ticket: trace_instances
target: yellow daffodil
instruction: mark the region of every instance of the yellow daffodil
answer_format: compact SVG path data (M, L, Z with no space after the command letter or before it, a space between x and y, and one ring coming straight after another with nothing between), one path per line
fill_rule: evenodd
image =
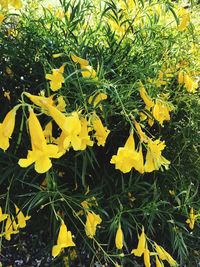
M23 159L20 159L18 163L21 167L25 168L29 166L34 163L35 163L35 168L36 172L40 173L44 173L48 171L51 168L52 164L50 158L58 158L62 155L58 152L58 147L55 145L51 144L47 145L43 131L38 119L37 118L32 109L30 109L30 114L28 122L29 126L29 130L31 138L32 150L29 150L28 153L27 158Z
M114 155L111 159L110 163L115 164L115 169L118 169L124 173L126 173L130 172L132 168L134 168L141 173L145 172L144 171L144 166L142 150L142 146L140 144L139 151L136 151L135 148L135 143L134 138L132 132L124 145L126 146L118 148L117 155Z
M2 208L0 206L0 222L4 221L6 218L7 220L8 214L3 214L2 212Z
M75 244L72 239L72 235L71 231L68 231L66 226L63 220L61 223L61 224L58 236L57 243L57 244L53 246L52 251L52 255L53 257L57 257L62 251L63 249L68 247L75 246Z
M177 262L172 258L170 254L165 251L163 247L158 245L158 244L155 243L155 247L156 251L157 252L160 259L162 260L166 260L170 265L171 266L177 266Z
M15 205L16 215L18 223L17 224L19 228L25 228L26 226L26 221L30 219L32 217L30 216L23 216L25 215L21 212L23 211L20 211L18 207Z
M137 249L134 249L130 252L132 253L136 256L138 257L142 256L143 252L144 253L146 246L146 237L144 231L144 227L142 227L142 232L139 238Z
M106 127L104 127L101 120L97 115L93 115L91 119L93 129L95 130L95 135L94 135L97 141L97 145L100 146L105 146L105 143L108 136L110 132L110 130Z
M107 95L104 93L97 93L93 94L93 95L89 97L88 102L88 103L93 105L94 108L102 101L107 99Z
M63 65L58 69L54 69L52 70L52 74L46 74L46 79L50 80L50 87L52 91L56 91L60 89L61 88L63 83L64 83L64 79L63 75L64 71L64 67Z
M200 214L196 214L195 216L194 211L194 210L192 207L190 210L189 217L186 221L186 222L189 226L192 231L194 228L195 222L198 216L199 218L200 216Z
M121 224L119 223L115 238L115 244L117 249L122 249L123 247L123 233L121 228Z
M162 126L164 121L169 121L170 119L170 111L172 111L172 107L165 101L164 101L157 99L152 111L154 117Z
M102 221L102 220L99 215L95 214L94 212L88 211L87 214L86 222L85 226L85 230L86 234L89 238L93 238L96 232L97 225L101 223Z
M14 107L13 109L8 112L4 119L2 123L0 123L0 148L4 150L4 151L8 149L10 144L9 143L9 139L11 138L15 125L15 119L17 108L18 107Z
M145 267L150 267L151 266L150 259L150 252L148 248L147 249L147 245L146 248L144 250L144 261Z
M159 168L163 165L167 170L170 163L170 161L165 158L161 155L162 150L165 148L165 142L163 141L157 140L153 141L150 139L149 138L148 142L146 158L145 167L144 165L145 172L151 172L155 170L159 170Z

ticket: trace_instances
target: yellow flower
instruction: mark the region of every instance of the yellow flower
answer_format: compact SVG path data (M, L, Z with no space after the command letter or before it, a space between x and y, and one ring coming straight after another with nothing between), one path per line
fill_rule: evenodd
M0 14L0 25L2 23L5 18L5 15L1 13Z
M52 91L56 91L60 89L62 87L62 83L64 83L64 79L63 75L64 71L64 67L63 65L58 69L53 69L52 72L54 73L50 74L46 74L46 79L50 80L50 87Z
M147 142L148 141L148 137L146 135L142 130L140 125L134 118L133 122L134 120L134 124L140 139L141 144L143 142Z
M155 243L155 247L156 251L157 252L160 259L162 260L166 260L170 265L171 266L177 266L177 262L172 258L170 254L165 251L163 247L160 246Z
M184 84L184 73L181 69L178 74L178 83L181 84L179 85Z
M179 13L180 23L178 26L178 30L180 31L184 31L187 27L190 21L190 15L188 11L186 11L186 9L182 7L181 8L178 13Z
M61 135L58 140L59 146L60 146L60 151L62 147L64 150L69 149L70 145L72 146L74 150L80 150L81 146L81 137L80 139L79 135L81 132L81 122L79 118L78 112L73 112L70 116L66 116L55 107L51 106L47 103L44 103L50 115L54 120L60 128L62 131Z
M149 138L148 144L146 158L145 167L144 165L145 172L151 172L155 170L159 170L159 168L163 165L167 170L170 163L170 161L169 161L161 155L162 150L165 148L165 142L163 141L157 140L153 141L150 139Z
M139 151L136 151L135 148L135 144L132 132L124 145L126 146L118 148L117 155L114 155L111 159L110 163L113 164L115 164L115 169L118 169L124 173L126 173L130 172L132 168L134 168L141 173L145 172L144 171L144 166L142 150L142 146L140 144Z
M7 220L8 214L3 214L2 212L2 208L0 206L0 222L4 221L6 218Z
M57 99L57 103L56 108L62 112L64 112L66 107L66 103L63 96L59 96Z
M30 219L31 217L32 216L27 216L25 217L23 213L22 214L22 210L21 212L18 207L15 205L16 214L17 218L18 224L17 224L19 228L25 228L26 226L26 221Z
M27 92L25 92L24 95L25 95L36 105L42 108L42 109L46 109L46 106L42 103L48 103L50 105L54 105L53 96L48 97L40 96L33 95Z
M156 255L156 267L164 267L163 263L161 262L160 261Z
M52 122L50 121L45 127L44 131L43 131L45 138L47 141L47 143L52 143L54 139L52 135Z
M117 249L122 249L123 247L123 233L121 228L121 224L119 222L118 228L116 234L115 240L115 244Z
M67 231L67 228L64 222L62 220L58 236L57 243L57 244L53 246L52 251L52 255L53 257L57 257L61 252L63 249L68 247L75 246L75 244L72 239L72 235L71 231Z
M146 237L144 231L144 227L142 227L142 232L139 238L139 240L138 244L137 249L134 249L130 252L132 253L136 256L138 257L142 256L143 252L144 253L146 246Z
M73 62L78 63L79 63L82 70L81 72L83 77L89 78L93 78L98 79L97 77L97 73L96 72L93 68L93 67L89 65L89 61L88 61L77 56L72 53L70 53L70 56L73 61Z
M63 19L65 15L64 11L60 8L58 9L57 9L55 13L55 17L62 20Z
M167 102L157 99L152 112L155 119L162 125L164 120L168 121L170 120L170 116L169 112L172 111L172 108Z
M23 4L22 6L22 1L20 0L10 0L10 2L9 2L14 8L18 9L22 8Z
M93 144L94 142L90 139L89 132L90 131L92 130L88 127L88 123L86 119L85 118L81 118L81 131L79 135L79 137L81 140L81 145L79 149L81 150L85 150L87 146L93 146Z
M88 102L88 103L93 105L94 108L102 101L107 99L107 95L104 93L103 93L99 92L101 93L96 93L89 97Z
M94 135L97 141L98 141L97 145L100 146L105 146L105 143L108 136L110 132L110 130L106 127L104 127L100 119L97 115L94 115L91 120L92 122L93 129L95 130L95 135Z
M40 173L44 173L48 171L51 168L52 164L50 158L59 158L62 154L58 153L58 147L55 145L51 144L47 145L43 131L41 126L37 118L32 109L30 109L30 114L28 122L31 139L32 150L29 150L28 153L27 158L23 159L20 159L18 163L21 167L25 168L29 166L34 163L35 163L35 168L36 172Z
M14 230L13 227L13 223L11 219L10 215L8 215L5 226L5 234L4 232L5 236L5 239L9 241L11 240L11 236L12 234L16 234L20 231L17 230Z
M198 88L198 82L193 78L187 74L185 74L184 77L184 85L187 91L191 93L195 93L197 88Z
M82 67L87 66L89 65L89 61L81 58L72 53L70 53L70 56L73 61L73 62L78 63L82 66Z
M199 218L200 214L196 214L195 216L194 211L194 210L192 207L190 210L189 217L186 221L186 222L189 226L192 231L194 229L194 225L197 218L198 216Z
M8 149L10 144L9 143L9 139L10 139L14 129L15 125L15 120L16 112L17 108L15 106L13 109L8 112L4 119L2 123L0 123L0 148L4 150L4 151Z
M81 74L82 72L82 76L86 78L94 78L96 80L98 79L96 71L94 70L92 66L84 66L80 69L82 69Z
M151 266L150 259L150 252L148 248L146 247L144 250L144 261L145 267L150 267Z
M143 100L145 104L147 109L149 110L150 109L154 106L154 103L147 93L143 85L141 83L140 91L140 95Z
M98 215L93 212L87 212L87 217L85 226L85 230L86 234L89 238L93 238L96 232L96 229L97 225L101 223L102 221L102 220L99 215Z

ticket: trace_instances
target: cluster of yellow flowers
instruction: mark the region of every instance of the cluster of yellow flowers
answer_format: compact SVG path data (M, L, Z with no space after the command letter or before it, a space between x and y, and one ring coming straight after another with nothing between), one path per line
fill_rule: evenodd
M177 263L165 249L157 244L156 242L151 243L151 245L154 249L154 252L150 252L148 248L147 239L144 231L144 227L142 227L142 232L140 236L139 235L138 245L136 249L132 249L131 254L133 254L137 257L141 257L143 254L144 259L144 263L145 267L150 267L151 265L150 257L153 256L155 257L155 261L156 267L160 267L164 266L163 261L167 261L170 265L171 266L177 266ZM120 222L116 233L115 242L116 248L121 250L123 248L124 242L123 237L123 233Z
M13 215L4 213L3 214L1 206L0 208L0 222L2 222L6 220L5 227L4 233L3 231L0 235L0 236L4 236L7 241L11 240L11 235L19 233L19 229L21 228L25 228L26 226L26 221L30 219L30 216L24 216L24 214L19 209L15 204L15 206L16 216L14 217ZM17 218L17 223L16 221Z
M57 241L57 244L53 246L52 251L52 255L53 257L57 257L63 250L63 249L68 247L75 246L75 244L72 239L73 235L72 235L71 231L67 231L67 227L62 219ZM88 209L86 209L86 216L85 230L86 235L90 238L92 238L95 236L96 232L97 225L101 223L103 221L102 220L99 215L96 214L92 211Z

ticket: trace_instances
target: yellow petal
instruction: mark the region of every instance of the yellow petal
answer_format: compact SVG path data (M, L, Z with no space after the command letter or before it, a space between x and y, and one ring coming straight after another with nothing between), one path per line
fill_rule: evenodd
M36 172L40 173L44 173L48 171L52 166L51 160L47 157L44 156L39 158L35 161L35 168Z
M117 249L122 249L123 245L123 233L121 228L121 224L119 224L116 234L115 240L115 244Z

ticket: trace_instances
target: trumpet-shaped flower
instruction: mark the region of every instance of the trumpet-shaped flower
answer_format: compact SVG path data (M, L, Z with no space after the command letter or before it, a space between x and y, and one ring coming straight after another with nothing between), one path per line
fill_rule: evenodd
M104 93L95 93L95 94L89 97L88 102L88 103L93 105L93 107L95 107L102 101L107 99L107 95Z
M192 207L190 210L189 217L186 221L186 222L189 226L189 227L192 231L194 228L195 222L198 216L199 218L200 214L196 214L195 216L194 211L194 210Z
M89 212L91 211L87 212L87 217L85 226L85 230L86 234L89 238L93 238L96 232L97 225L101 223L102 221L102 220L99 215L98 215L93 212Z
M11 219L10 215L8 215L5 226L5 231L4 236L5 234L5 239L9 241L11 240L11 236L12 234L16 234L20 231L14 229L12 220Z
M10 139L14 129L15 125L15 120L16 112L17 108L15 106L13 109L8 112L4 119L2 123L0 123L0 148L4 150L4 151L8 149L10 144L9 143L9 139Z
M6 218L7 220L8 214L3 214L2 209L0 206L0 222L4 221Z
M90 66L84 66L81 68L82 70L81 72L83 77L88 78L94 78L95 80L99 79L97 78L97 74L96 72L93 68L93 67L89 65Z
M180 24L178 26L178 30L180 31L184 31L187 27L190 21L190 15L188 11L184 8L183 7L179 10L178 14L179 12Z
M97 141L98 141L97 145L100 146L105 146L105 143L108 136L110 132L110 130L108 128L103 126L102 122L98 116L96 115L95 114L92 118L92 124L93 128L95 131L95 135L94 135Z
M117 152L117 155L114 155L111 159L110 163L115 164L115 168L118 169L124 173L126 173L130 172L132 168L134 168L141 173L144 173L144 164L142 150L142 146L140 145L139 151L136 151L135 148L135 144L132 132L129 136L129 137L126 142L124 147L120 147Z
M144 250L144 261L145 267L150 267L151 266L150 259L150 252L148 248L146 247Z
M64 222L62 220L58 236L57 243L57 244L53 246L52 251L52 255L53 257L57 257L61 252L63 249L68 247L75 246L75 244L72 239L72 235L71 231L68 231L66 226Z
M150 109L154 106L154 103L150 97L147 93L143 85L140 87L140 95L143 100L145 104L147 109L149 110Z
M159 259L156 255L155 259L156 257L156 261L155 264L156 262L156 267L164 267L163 262L159 260Z
M165 249L161 246L159 246L159 245L155 243L155 247L156 251L157 252L160 259L162 260L166 260L170 265L171 266L177 266L177 262L173 259L169 253L165 251Z
M58 69L54 69L52 70L52 74L46 74L46 79L50 80L50 87L52 91L56 91L60 89L62 87L62 83L64 83L64 79L63 75L64 71L64 67L63 65Z
M58 153L58 147L55 145L51 144L47 145L43 131L38 119L37 118L32 109L30 109L30 114L28 123L29 125L29 130L31 138L32 150L29 150L28 153L27 158L23 159L20 159L18 163L21 167L25 168L29 166L34 163L35 163L35 168L36 172L40 173L44 173L48 171L51 167L52 165L50 158L59 158L61 155L61 153Z
M78 63L82 66L80 67L88 66L89 65L89 61L79 57L72 53L70 53L71 59L74 61L72 62Z
M165 142L163 141L157 140L153 141L150 139L149 138L148 144L146 158L145 167L144 165L145 172L151 172L155 170L159 170L159 168L163 165L167 170L170 163L170 161L165 158L161 155L162 150L165 148Z
M169 121L170 119L170 111L172 111L172 107L167 103L161 100L159 100L157 99L155 104L153 108L153 115L156 120L162 125L164 120Z
M80 150L85 150L87 146L93 146L93 144L94 142L90 139L89 132L91 130L88 126L88 123L86 119L85 118L81 118L81 131L79 135L80 140L81 138L81 143Z
M130 252L132 253L136 256L138 257L142 256L143 252L144 253L146 246L146 237L144 231L144 227L142 227L142 232L139 238L137 249L134 249Z
M123 233L121 228L121 224L119 223L115 238L115 244L117 249L122 249L123 247Z
M23 216L25 215L21 212L23 211L20 211L18 207L15 205L16 214L18 223L17 224L18 227L21 228L25 228L26 226L26 221L30 219L32 217L30 216Z
M184 85L187 91L191 93L195 93L197 88L198 88L198 83L194 78L193 79L190 75L186 74L184 76Z
M55 107L49 105L45 103L49 113L54 120L61 129L62 133L58 142L60 143L60 147L63 147L65 150L72 146L74 150L80 150L81 146L81 137L80 139L79 135L81 132L81 122L79 118L78 112L73 112L70 116L66 116Z
M36 105L42 108L42 109L46 109L45 105L43 104L44 102L49 104L50 105L54 105L53 96L48 97L33 95L27 92L23 93Z

